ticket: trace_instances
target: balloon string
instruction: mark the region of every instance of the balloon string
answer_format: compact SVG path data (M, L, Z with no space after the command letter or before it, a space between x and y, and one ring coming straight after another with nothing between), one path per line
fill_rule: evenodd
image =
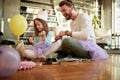
M18 45L20 43L20 39L18 35Z

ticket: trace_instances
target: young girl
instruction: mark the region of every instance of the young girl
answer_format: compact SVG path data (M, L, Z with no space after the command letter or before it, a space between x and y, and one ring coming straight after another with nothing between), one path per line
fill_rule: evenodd
M57 49L58 51L58 47L59 48L61 44L61 40L58 41L54 43L51 42L51 37L52 39L51 33L48 29L48 25L47 25L46 21L42 20L43 19L36 18L34 21L34 27L35 31L33 39L32 37L29 38L29 42L33 44L33 45L34 46L25 48L23 43L22 41L19 45L21 46L18 48L18 45L16 49L17 49L22 57L33 58L38 58L45 57L49 54L56 51Z
M39 18L37 18L34 20L34 30L35 30L35 33L33 34L33 37L31 37L29 38L29 41L31 44L33 44L33 45L39 42L39 41L45 41L46 37L48 33L48 26L47 24L46 21L44 21L43 19L39 19ZM50 43L50 42L47 42ZM49 41L50 41L50 40Z

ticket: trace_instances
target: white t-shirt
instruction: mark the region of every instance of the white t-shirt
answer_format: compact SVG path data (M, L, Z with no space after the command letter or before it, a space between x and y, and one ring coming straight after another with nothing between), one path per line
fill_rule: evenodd
M70 25L72 32L72 37L77 39L84 40L93 40L95 43L95 36L94 31L90 17L85 13L79 13L76 19L71 21Z

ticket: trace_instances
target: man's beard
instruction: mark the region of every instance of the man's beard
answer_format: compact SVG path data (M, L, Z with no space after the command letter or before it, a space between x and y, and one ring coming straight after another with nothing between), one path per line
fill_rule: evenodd
M70 20L72 15L71 11L68 15L67 13L65 17L67 19L65 20Z

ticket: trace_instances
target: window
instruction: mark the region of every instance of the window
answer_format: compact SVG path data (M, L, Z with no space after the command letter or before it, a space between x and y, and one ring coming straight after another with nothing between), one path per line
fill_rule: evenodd
M120 34L120 0L115 0L115 33Z
M115 48L120 48L120 0L113 0L112 7L112 45L115 45Z

